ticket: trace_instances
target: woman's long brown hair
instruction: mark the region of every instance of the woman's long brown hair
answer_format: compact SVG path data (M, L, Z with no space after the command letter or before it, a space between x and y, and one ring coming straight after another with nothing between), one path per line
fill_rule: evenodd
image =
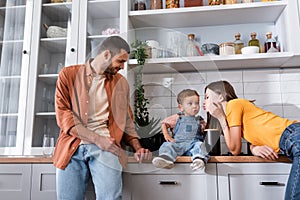
M204 93L206 93L206 90L209 89L220 95L224 98L224 100L228 102L229 101L233 99L237 99L238 98L232 85L227 81L222 80L220 81L212 82L205 87ZM209 112L207 112L207 123L206 128L209 129L217 129L221 130L222 129L218 120L212 116L211 116Z

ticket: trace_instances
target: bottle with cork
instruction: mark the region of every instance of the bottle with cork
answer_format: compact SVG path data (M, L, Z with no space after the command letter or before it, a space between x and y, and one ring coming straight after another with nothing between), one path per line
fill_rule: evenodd
M264 49L266 53L276 52L280 51L279 50L277 46L277 42L272 36L272 32L267 32L266 35L266 40L264 44Z
M256 32L252 32L251 34L251 38L248 43L248 46L257 46L259 48L259 52L261 53L261 49L259 40L255 37L257 36Z
M244 42L240 39L241 35L240 33L236 33L235 36L234 46L235 48L235 54L241 54L241 50L244 46Z
M197 54L195 46L195 40L194 42L195 36L194 34L188 34L188 41L186 51L186 56L196 56Z

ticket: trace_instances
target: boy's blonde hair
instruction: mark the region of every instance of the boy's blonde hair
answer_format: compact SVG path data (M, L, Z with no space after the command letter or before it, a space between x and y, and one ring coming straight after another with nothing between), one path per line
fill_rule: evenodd
M199 95L196 90L189 89L185 89L181 91L177 96L177 102L178 104L182 104L184 99L184 98L192 96L196 96L195 95L199 97Z

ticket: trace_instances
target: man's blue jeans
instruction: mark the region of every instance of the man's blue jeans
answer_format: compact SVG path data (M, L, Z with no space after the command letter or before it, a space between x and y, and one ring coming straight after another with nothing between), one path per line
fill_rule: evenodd
M121 200L122 188L122 168L118 159L118 157L107 151L103 151L93 144L89 144L85 145L80 145L79 147L71 159L65 170L57 169L56 171L57 193L57 200L84 200L85 196L85 192L87 187L90 175L94 184L97 200Z
M292 161L292 166L289 177L286 189L285 196L285 200L299 200L300 198L300 161L299 157L300 153L300 123L296 123L287 127L283 133L280 139L280 147L281 151L285 153Z

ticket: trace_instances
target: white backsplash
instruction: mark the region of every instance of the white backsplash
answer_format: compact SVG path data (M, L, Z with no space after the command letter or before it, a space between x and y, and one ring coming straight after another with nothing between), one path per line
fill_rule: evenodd
M159 117L162 119L170 115L178 112L176 96L182 89L188 88L197 90L200 96L201 105L202 105L204 94L204 89L207 84L213 81L222 80L228 80L234 87L238 96L241 98L252 100L256 99L255 104L266 110L273 112L278 115L292 119L300 120L300 69L259 69L257 70L228 70L216 71L185 73L157 74L143 74L143 82L145 85L145 96L150 100L149 111L151 116L155 117ZM228 152L225 142L221 140L221 153L223 154ZM242 152L247 153L247 142L243 142ZM199 114L206 119L206 114L201 107Z

